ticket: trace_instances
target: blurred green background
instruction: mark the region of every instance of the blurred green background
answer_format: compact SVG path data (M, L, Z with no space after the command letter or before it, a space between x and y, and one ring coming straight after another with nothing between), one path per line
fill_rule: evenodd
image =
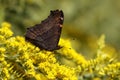
M20 35L24 36L26 29L26 28L34 25L41 22L43 20L49 16L50 10L53 10L58 9L63 10L65 18L64 21L64 25L62 33L62 37L70 40L75 48L78 52L82 52L87 54L91 52L90 51L89 49L93 50L92 49L94 46L94 42L101 34L105 34L106 38L106 42L111 45L118 49L120 48L120 38L119 34L120 26L120 0L0 0L0 23L4 22L2 21L7 21L11 23L12 25L12 30L13 30L15 34L13 35Z

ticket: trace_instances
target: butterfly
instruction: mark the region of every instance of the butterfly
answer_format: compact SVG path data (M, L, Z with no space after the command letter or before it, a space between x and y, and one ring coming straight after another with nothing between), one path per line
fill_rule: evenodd
M33 44L41 49L47 50L50 51L56 50L61 48L62 47L58 46L58 44L60 37L63 23L64 19L64 14L62 10L53 10L55 11L50 11L50 14L47 19L43 20L40 24L37 24L29 28L28 27L25 35L25 40L32 43Z

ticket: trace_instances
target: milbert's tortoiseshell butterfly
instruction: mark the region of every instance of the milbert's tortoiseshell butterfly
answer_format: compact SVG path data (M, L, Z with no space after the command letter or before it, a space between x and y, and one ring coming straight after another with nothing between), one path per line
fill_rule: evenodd
M63 26L64 15L62 10L53 10L55 11L51 11L50 14L47 19L43 20L40 24L36 24L36 25L29 28L28 27L25 35L25 39L35 45L41 49L43 49L51 51L56 50L60 48L60 46L58 46L59 39L61 34L62 24Z

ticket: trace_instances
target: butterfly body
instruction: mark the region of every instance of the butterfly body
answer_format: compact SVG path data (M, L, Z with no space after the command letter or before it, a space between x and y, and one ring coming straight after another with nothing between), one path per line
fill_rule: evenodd
M51 51L56 50L60 48L58 45L59 40L61 33L62 26L64 18L63 12L58 10L54 10L56 11L51 11L51 12L47 19L46 19L39 24L36 25L29 28L28 27L25 35L25 39L35 45L41 49L43 49Z

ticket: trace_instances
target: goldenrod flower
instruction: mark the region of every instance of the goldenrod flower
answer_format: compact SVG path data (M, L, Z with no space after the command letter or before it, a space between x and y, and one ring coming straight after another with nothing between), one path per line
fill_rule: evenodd
M86 61L84 57L79 53L78 53L73 49L69 40L60 39L60 44L62 47L62 49L60 49L60 54L68 58L68 59L72 59L78 64L86 63Z
M0 29L0 33L2 36L3 34L5 38L7 38L13 35L13 32L10 30L11 24L10 24L6 22L4 22L4 24L3 22L1 26L3 27Z
M114 62L114 58L108 54L105 54L109 52L105 51L105 44L104 40L105 36L104 35L98 40L98 44L97 55L94 59L88 60L86 60L84 56L82 54L78 53L72 48L71 43L69 40L63 39L61 37L59 45L63 48L55 51L50 51L42 50L39 48L35 46L30 43L25 41L24 37L20 36L13 36L13 33L10 28L11 28L11 24L6 22L3 22L0 29L0 66L0 79L5 80L14 80L18 79L20 80L24 79L28 80L32 79L41 80L65 80L90 80L88 79L97 80L102 80L107 78L107 80L112 79L118 79L120 78L119 74L120 64L119 62L113 63ZM74 62L76 64L75 65L71 67L71 66L63 64L60 62L59 58L64 58Z

